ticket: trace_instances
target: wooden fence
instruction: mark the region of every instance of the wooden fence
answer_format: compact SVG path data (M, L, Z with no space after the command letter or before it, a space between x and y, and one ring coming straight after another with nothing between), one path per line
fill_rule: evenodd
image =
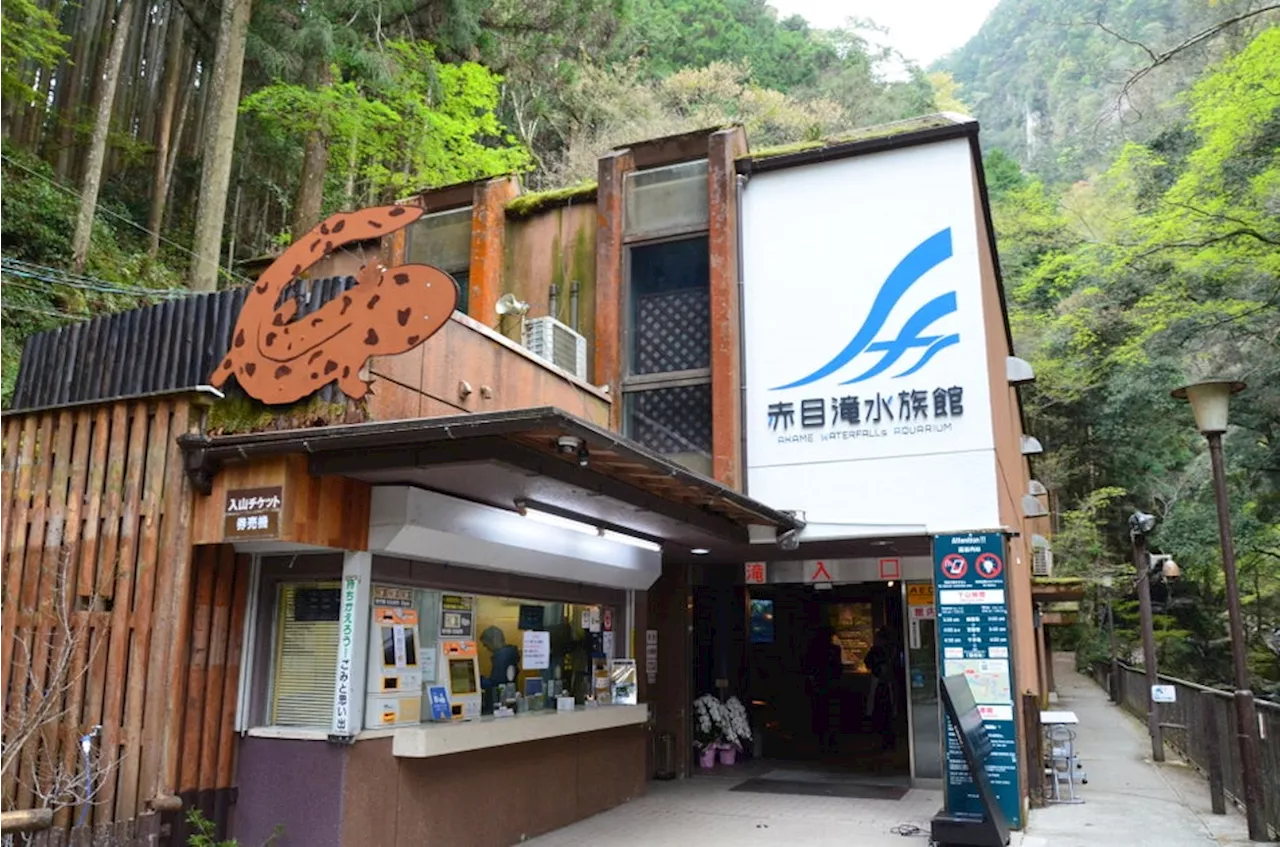
M231 547L201 548L194 556L189 538L193 496L176 438L199 427L202 408L179 396L7 415L3 423L3 570L0 580L3 603L2 661L6 741L21 737L10 730L27 726L29 739L0 779L5 808L59 807L50 838L71 838L73 817L87 806L89 826L146 819L153 799L179 794L214 814L217 792L230 792L234 750L233 724L248 567L239 568ZM90 767L96 778L91 803L83 803L84 770L79 741L97 727Z
M167 826L163 825L159 813L148 813L136 819L109 824L77 826L69 830L53 829L41 832L13 836L13 847L96 847L158 847L167 833Z

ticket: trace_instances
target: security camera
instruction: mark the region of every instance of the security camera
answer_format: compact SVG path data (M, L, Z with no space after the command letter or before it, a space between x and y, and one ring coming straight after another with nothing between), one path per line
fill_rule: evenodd
M799 532L796 528L786 531L778 536L778 545L782 550L791 551L798 549L799 545Z
M574 436L566 435L560 436L557 440L557 448L560 453L567 455L576 455L579 466L586 467L589 462L589 452L586 444L581 438Z

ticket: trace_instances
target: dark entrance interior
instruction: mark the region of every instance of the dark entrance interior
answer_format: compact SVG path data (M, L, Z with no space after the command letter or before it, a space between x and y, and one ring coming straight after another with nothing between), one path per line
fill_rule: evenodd
M711 586L695 589L695 692L703 693L725 684L749 706L756 738L752 752L756 757L878 777L906 777L910 771L904 645L904 620L900 586L877 582L836 585L823 590L802 584ZM889 659L878 683L866 665L877 632L884 634L884 648L876 653Z

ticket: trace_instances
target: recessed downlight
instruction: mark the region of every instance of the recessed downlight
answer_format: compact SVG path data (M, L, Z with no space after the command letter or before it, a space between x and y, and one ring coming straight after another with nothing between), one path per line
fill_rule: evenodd
M711 552L709 548L699 547L695 547L690 550L691 554L700 556L709 554Z

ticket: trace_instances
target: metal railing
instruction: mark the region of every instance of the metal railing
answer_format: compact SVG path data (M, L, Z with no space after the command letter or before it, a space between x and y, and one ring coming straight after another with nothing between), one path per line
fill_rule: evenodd
M1158 717L1166 744L1207 775L1214 773L1213 751L1215 747L1226 793L1238 805L1243 805L1243 775L1236 738L1236 716L1231 692L1204 686L1162 674L1158 676L1161 684L1175 686L1176 702L1158 704ZM1280 705L1264 701L1256 701L1259 726L1264 815L1273 837L1280 832ZM1128 711L1141 719L1145 719L1147 707L1146 677L1142 669L1118 662L1119 672L1117 682L1119 701ZM1110 664L1100 661L1093 668L1095 680L1109 692Z

